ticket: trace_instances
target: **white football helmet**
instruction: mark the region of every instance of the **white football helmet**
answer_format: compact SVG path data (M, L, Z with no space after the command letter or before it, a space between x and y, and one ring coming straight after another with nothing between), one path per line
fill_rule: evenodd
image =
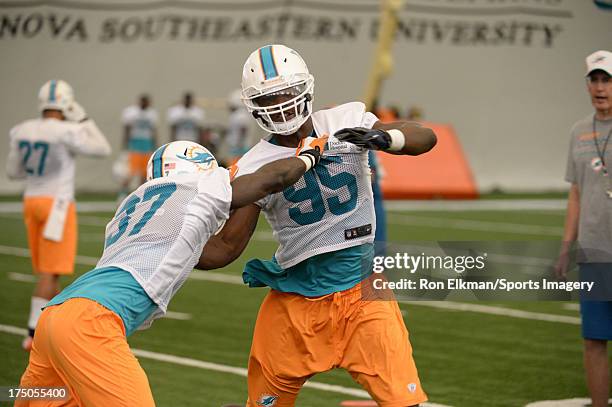
M41 112L45 110L58 110L64 112L71 106L74 101L74 93L72 87L66 82L62 80L50 80L41 87L38 95L39 103L39 109Z
M199 144L189 141L176 141L166 144L158 148L151 156L147 165L147 181L157 178L192 173L202 173L218 167L218 164L215 158L209 150Z
M244 109L244 106L242 100L242 93L241 89L236 89L229 94L227 100L228 107L232 109Z
M242 85L242 98L249 112L251 112L260 127L266 131L276 134L287 135L295 133L306 121L312 113L312 104L314 88L314 77L310 74L306 64L300 55L294 50L283 45L267 45L253 52L248 58L243 68ZM274 96L277 95L285 95L292 96L289 100L273 105L266 105L261 103L264 96Z

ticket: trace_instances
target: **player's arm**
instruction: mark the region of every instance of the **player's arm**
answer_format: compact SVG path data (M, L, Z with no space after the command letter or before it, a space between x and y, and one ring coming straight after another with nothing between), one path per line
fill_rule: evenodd
M97 126L94 121L90 119L87 119L80 123L78 128L68 133L64 141L74 153L81 154L93 157L106 157L110 155L112 151L110 144L106 138Z
M194 268L205 270L210 270L224 267L232 262L240 256L246 247L256 227L260 211L260 207L255 204L251 204L232 211L229 218L221 230L209 239L204 247L198 263Z
M209 239L204 248L196 269L213 269L223 267L238 258L245 248L255 229L261 208L253 203L270 194L279 192L292 185L300 179L304 173L317 164L327 141L327 137L322 138L309 138L302 140L296 152L297 156L290 158L274 161L263 166L253 173L238 177L232 182L232 196L231 209L235 209L221 231Z
M9 179L23 179L27 177L27 174L23 164L23 160L21 155L19 151L18 143L16 139L12 134L17 130L13 129L11 132L9 148L9 152L6 165L6 172Z
M105 157L110 155L112 151L111 147L106 138L97 126L93 120L88 117L83 107L75 101L63 112L66 120L76 124L75 128L68 132L63 140L74 153L97 157Z
M578 186L576 183L572 183L568 196L567 209L564 228L563 239L559 258L555 267L555 275L561 279L565 279L569 268L570 252L573 242L577 239L580 213L580 195Z
M263 166L254 173L238 177L232 182L232 194L231 209L234 209L221 231L207 241L196 268L207 270L224 267L239 257L246 247L256 227L261 207L253 203L270 194L278 192L293 184L311 167L315 164L318 159L307 157L299 156L272 162Z
M131 129L131 125L127 124L126 123L123 127L123 133L122 146L122 150L127 150L128 148L130 135Z
M152 130L152 140L154 148L157 148L158 144L158 135L157 128L155 125Z
M274 161L263 166L254 173L238 177L232 182L232 197L231 208L234 209L242 207L257 201L268 195L279 192L292 185L300 179L304 173L318 162L318 156L313 158L309 155L295 157Z
M432 129L425 127L415 122L403 121L399 121L388 123L384 123L377 121L371 129L360 127L342 129L335 133L335 137L342 141L348 142L370 150L381 150L392 154L403 155L419 155L429 151L437 144L437 138Z

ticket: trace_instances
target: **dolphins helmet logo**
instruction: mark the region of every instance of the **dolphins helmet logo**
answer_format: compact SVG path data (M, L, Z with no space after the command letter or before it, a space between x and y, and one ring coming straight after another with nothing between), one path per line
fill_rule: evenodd
M199 171L205 171L216 167L217 165L216 159L214 157L209 151L204 149L199 146L188 146L182 154L176 154L176 157L194 164L198 167Z

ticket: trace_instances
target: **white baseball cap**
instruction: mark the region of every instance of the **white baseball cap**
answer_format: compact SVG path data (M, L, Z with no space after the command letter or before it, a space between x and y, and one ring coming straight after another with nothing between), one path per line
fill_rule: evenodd
M593 53L586 58L586 62L587 68L586 77L592 72L596 70L601 70L607 73L612 76L612 52L604 50L600 50Z

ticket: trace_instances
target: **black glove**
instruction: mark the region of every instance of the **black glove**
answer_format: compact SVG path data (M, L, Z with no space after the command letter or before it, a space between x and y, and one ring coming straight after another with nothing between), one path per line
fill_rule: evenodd
M342 141L351 143L358 146L371 150L387 150L391 145L392 139L388 132L380 129L371 129L359 127L352 128L345 128L338 131L333 136Z

